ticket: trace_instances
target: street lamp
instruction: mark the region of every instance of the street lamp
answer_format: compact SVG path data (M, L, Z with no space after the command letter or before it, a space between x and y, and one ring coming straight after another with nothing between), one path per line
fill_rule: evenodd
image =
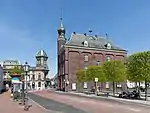
M26 61L24 67L25 77L26 89L26 98L27 100L25 102L25 109L28 105L27 103L28 99L28 80L27 82L28 76L29 66L27 62Z

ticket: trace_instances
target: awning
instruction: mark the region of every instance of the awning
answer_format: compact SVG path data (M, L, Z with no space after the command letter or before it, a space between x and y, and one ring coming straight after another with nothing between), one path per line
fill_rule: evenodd
M19 77L13 77L11 80L12 83L22 83L19 79Z

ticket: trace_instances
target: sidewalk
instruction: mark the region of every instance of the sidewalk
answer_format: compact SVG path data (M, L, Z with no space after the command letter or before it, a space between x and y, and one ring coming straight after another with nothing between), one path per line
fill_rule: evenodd
M10 93L8 92L6 92L0 95L0 113L27 113L25 112L32 113L46 113L46 111L43 111L45 110L41 108L33 102L31 101L29 101L29 104L33 105L32 106L29 111L24 111L24 107L20 105L16 102L13 102L11 98L10 97Z
M55 92L65 94L76 95L84 97L94 98L99 99L112 100L120 102L124 103L123 102L125 103L126 102L137 104L147 105L150 106L150 97L148 97L148 101L140 100L136 100L128 99L118 98L110 96L107 97L103 96L96 96L93 94L89 95L82 93L68 92L55 91Z

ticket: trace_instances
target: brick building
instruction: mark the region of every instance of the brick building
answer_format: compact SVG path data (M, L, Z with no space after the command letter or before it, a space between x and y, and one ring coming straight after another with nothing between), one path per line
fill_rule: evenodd
M58 89L62 90L63 89L67 90L65 91L77 90L78 86L76 80L76 73L78 69L87 69L88 66L93 65L99 65L106 60L123 59L127 56L127 51L119 47L118 47L114 44L105 36L105 37L94 35L95 36L84 34L80 34L73 32L70 37L68 41L66 40L65 33L65 28L64 28L62 23L62 19L61 18L60 28L59 26L58 33L58 40L57 38L58 52ZM108 83L107 86L108 88Z

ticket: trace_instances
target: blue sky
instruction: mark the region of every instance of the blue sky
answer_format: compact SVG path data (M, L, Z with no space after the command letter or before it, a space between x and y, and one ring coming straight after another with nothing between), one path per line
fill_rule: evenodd
M35 65L35 55L39 49L43 49L46 51L49 57L49 65L50 71L49 75L51 76L55 75L57 68L56 44L57 38L57 29L59 26L59 21L61 10L61 6L63 10L63 22L67 31L66 36L69 37L72 32L84 33L88 31L89 28L93 30L93 35L103 35L106 33L108 33L110 39L117 45L129 51L129 54L140 51L149 50L150 48L150 6L149 8L150 2L149 0L87 0L0 0L0 50L1 52L0 57L0 61L7 59L19 59L23 63L27 60L31 65Z

